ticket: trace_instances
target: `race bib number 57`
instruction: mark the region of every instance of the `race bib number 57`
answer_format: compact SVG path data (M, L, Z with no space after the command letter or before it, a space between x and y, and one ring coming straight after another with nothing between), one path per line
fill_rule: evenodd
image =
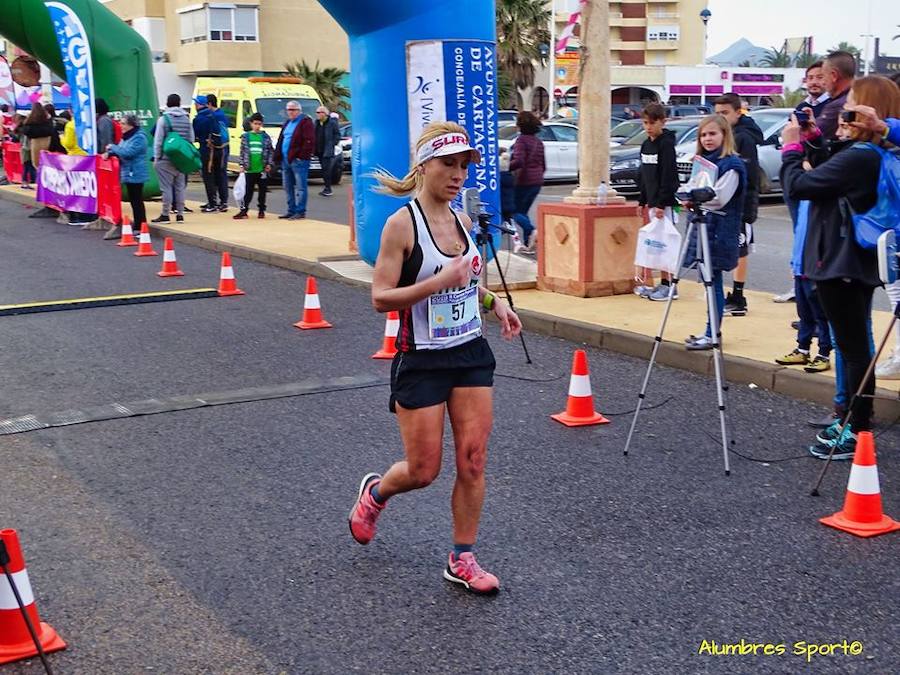
M431 339L440 339L467 335L478 331L481 327L481 319L478 300L478 285L473 285L461 290L445 290L430 296L428 302L429 330Z

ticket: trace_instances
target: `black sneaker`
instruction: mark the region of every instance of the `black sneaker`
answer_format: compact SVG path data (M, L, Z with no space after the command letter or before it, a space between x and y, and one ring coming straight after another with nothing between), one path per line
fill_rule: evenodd
M177 215L176 218L176 222L181 223L185 222L184 221L184 216L182 215Z
M732 316L745 316L747 313L747 301L743 296L737 297L730 293L726 297L726 302L724 306L724 314Z
M185 205L183 209L184 213L191 213L195 212L190 208L186 206Z
M279 215L278 218L281 219L290 219L292 218L292 214L288 214Z
M222 204L218 207L218 211L221 212L226 212L228 211L228 207L227 204Z
M829 414L829 415L819 418L807 420L807 425L816 428L826 428L832 425L834 421L843 419L844 414L836 411Z
M199 206L201 211L205 210L216 205L209 203L205 203ZM189 208L185 207L185 212L189 212Z
M150 221L153 223L169 223L170 219L168 215L163 214L158 217Z
M201 212L205 213L209 213L216 212L219 210L218 206L214 205L203 205L205 206L201 207Z
M857 440L857 436L846 428L836 442L820 443L809 447L809 453L818 459L827 460L833 448L834 450L830 458L834 461L839 461L852 460L855 454Z
M324 189L318 193L320 196L324 196L326 197L333 196L333 191L330 189Z

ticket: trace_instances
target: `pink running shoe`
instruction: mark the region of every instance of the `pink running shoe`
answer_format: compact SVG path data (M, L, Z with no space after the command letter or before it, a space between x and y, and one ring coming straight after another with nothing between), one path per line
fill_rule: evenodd
M381 474L369 473L363 477L359 489L358 497L349 515L349 523L351 534L358 543L366 545L374 538L377 528L376 523L378 517L386 505L376 503L370 492L371 488L381 482Z
M448 560L448 564L443 573L444 578L449 581L463 585L469 591L478 594L494 594L498 592L500 585L497 577L483 570L479 565L471 552L462 553L456 561L451 551Z

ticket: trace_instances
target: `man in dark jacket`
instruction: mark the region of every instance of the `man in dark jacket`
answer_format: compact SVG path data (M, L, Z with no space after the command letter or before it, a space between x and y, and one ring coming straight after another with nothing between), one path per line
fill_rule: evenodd
M335 155L335 147L340 141L341 134L337 120L330 116L330 111L322 104L316 110L317 119L315 126L316 155L319 159L325 188L318 194L328 197L332 196L332 173L334 169Z
M309 116L303 114L300 104L296 101L289 101L286 106L287 120L283 125L275 147L274 162L282 165L282 181L287 197L287 213L279 217L283 219L299 220L306 217L308 193L308 179L310 160L315 150L315 131L313 123Z
M857 65L853 55L844 51L836 51L830 53L823 62L823 71L826 88L830 97L822 109L820 114L816 116L816 123L825 141L835 141L838 127L840 114L843 109L848 94L855 78Z
M646 106L642 111L643 126L648 138L641 144L641 163L638 180L640 194L639 204L648 208L648 218L662 218L667 217L674 223L672 207L676 205L675 194L678 188L678 179L674 132L664 128L666 121L665 107L660 104L653 103ZM653 285L653 270L644 269L642 273L642 288L635 290L639 294L655 301L667 300L672 289L670 284L671 273L660 271L661 280L659 286Z
M219 180L220 168L223 162L222 144L219 132L219 121L213 111L209 106L209 97L201 95L194 99L194 103L197 107L197 114L193 121L194 137L200 147L200 172L203 177L203 184L206 189L206 204L200 207L201 212L208 213L222 209L228 211L228 195L226 190L225 199L219 203Z
M753 227L758 215L759 193L759 175L758 146L763 140L762 131L753 119L743 114L740 96L734 93L727 93L715 99L715 113L724 116L731 126L737 151L744 162L747 172L747 182L744 196L738 265L733 274L733 290L726 298L725 313L734 316L744 316L747 312L747 303L743 290L747 275L748 256L754 242Z

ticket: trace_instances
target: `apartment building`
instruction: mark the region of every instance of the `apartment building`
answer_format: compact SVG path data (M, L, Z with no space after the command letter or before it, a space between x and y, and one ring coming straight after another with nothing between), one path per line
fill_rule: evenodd
M346 34L316 0L238 0L234 2L206 2L194 0L101 0L105 6L128 23L147 40L154 57L154 66L160 98L172 92L181 94L183 99L191 94L196 76L283 73L285 63L304 60L313 65L318 60L323 67L337 67L349 70L349 48Z
M613 103L635 103L658 96L665 84L666 67L698 66L704 62L705 25L699 13L707 6L707 0L612 0L610 4L610 59ZM575 37L569 43L567 52L556 58L553 87L558 96L574 98L577 88L580 43ZM578 10L579 0L551 0L556 34L561 32L572 13ZM537 110L547 110L550 70L546 68L537 72L532 107Z

